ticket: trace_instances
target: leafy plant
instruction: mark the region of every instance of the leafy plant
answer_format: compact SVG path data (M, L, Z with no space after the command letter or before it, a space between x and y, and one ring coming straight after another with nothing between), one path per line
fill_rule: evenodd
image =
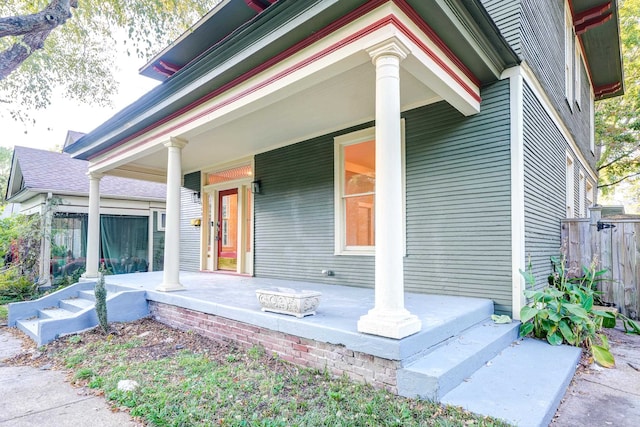
M527 271L520 270L529 288L524 291L524 295L530 302L521 309L520 318L522 323L520 327L520 336L523 337L531 334L537 338L546 340L553 345L559 345L565 343L575 346L585 346L591 353L595 361L603 367L614 367L614 359L609 349L608 341L605 335L598 333L602 327L603 318L611 316L613 314L593 309L594 301L597 292L594 288L593 282L597 276L595 268L595 262L589 266L583 280L575 280L567 276L564 259L560 259L556 264L556 274L552 284L548 285L541 289L536 289L535 277L532 272L531 261Z
M37 285L26 276L20 273L18 267L13 267L7 269L0 273L0 302L5 303L19 301L24 301L32 299L38 294L37 289Z
M95 307L98 319L100 326L105 334L109 333L109 328L107 316L107 310L106 297L107 293L105 285L104 274L102 271L99 274L98 280L96 283L94 291L96 300Z

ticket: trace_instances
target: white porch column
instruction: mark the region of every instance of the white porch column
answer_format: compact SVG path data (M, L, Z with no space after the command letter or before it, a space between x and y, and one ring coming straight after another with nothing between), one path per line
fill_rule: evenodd
M93 279L98 277L99 263L100 226L100 181L104 174L96 173L88 173L90 187L89 190L89 207L88 222L87 249L85 271L83 277L87 279Z
M52 205L52 193L48 193L42 208L42 225L43 235L41 241L40 264L38 286L46 287L51 285L51 249L53 206Z
M368 50L376 67L376 110L375 114L376 160L375 225L375 307L359 319L357 331L392 338L399 339L421 331L421 321L404 308L404 282L403 265L404 249L403 214L402 143L400 109L400 61L405 58L409 52L397 39L391 39Z
M182 175L181 162L181 151L186 146L187 141L172 137L165 145L168 150L167 173L166 221L165 228L164 265L163 278L163 282L156 289L159 291L175 291L184 289L179 280L179 273L180 265L179 261L180 253L180 191Z

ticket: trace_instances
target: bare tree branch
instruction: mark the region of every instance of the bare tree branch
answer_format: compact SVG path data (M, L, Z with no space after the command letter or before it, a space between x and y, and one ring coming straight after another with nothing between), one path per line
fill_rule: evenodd
M640 148L640 145L636 145L631 149L617 157L605 164L598 166L597 170L599 171L608 167L621 160L626 157L628 157L632 154L639 148Z
M610 183L598 185L598 188L602 188L616 185L623 181L633 177L640 176L640 173L635 173L626 176L620 179Z
M43 48L45 40L53 29L65 23L72 16L69 8L78 6L77 0L53 0L40 12L35 14L0 18L0 37L13 36L22 36L22 38L5 51L0 53L0 80L4 79L20 66L34 51Z

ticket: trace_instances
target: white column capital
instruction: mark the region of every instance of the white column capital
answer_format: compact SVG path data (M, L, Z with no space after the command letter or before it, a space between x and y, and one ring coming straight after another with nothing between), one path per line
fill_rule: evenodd
M87 172L86 175L88 176L89 180L99 180L105 176L103 173L93 172Z
M175 148L183 149L188 143L189 142L181 138L175 137L170 137L169 141L165 142L164 146L168 148L177 147Z
M375 64L379 58L391 56L399 59L400 61L404 59L410 54L410 50L400 40L395 37L393 37L366 49L372 59L373 63Z

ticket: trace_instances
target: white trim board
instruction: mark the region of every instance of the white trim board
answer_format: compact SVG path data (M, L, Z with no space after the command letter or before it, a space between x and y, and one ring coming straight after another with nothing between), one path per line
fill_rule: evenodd
M546 94L542 86L529 66L524 62L519 66L513 67L504 71L500 79L508 78L515 73L519 73L522 77L524 81L532 91L541 104L545 111L564 138L567 141L572 154L583 166L585 171L593 180L597 182L596 172L592 170L587 160L579 148L569 130L557 111Z

